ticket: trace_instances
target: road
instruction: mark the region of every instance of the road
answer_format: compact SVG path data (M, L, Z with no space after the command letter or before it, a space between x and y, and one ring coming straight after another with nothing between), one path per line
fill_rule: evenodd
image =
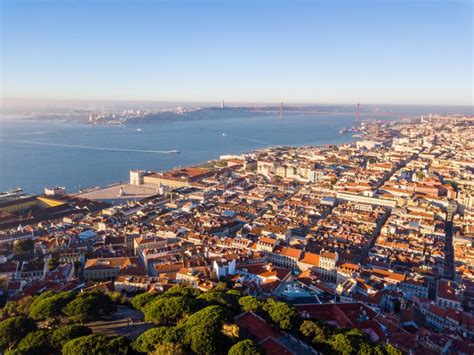
M111 316L110 319L97 321L86 323L84 325L91 328L94 333L98 333L106 335L118 335L127 337L131 339L134 339L147 330L153 327L153 324L144 322L144 316L142 312L128 307L119 306L116 313Z
M444 278L448 279L453 280L455 275L454 260L453 232L453 218L456 211L457 207L458 206L451 202L447 209L446 217L445 232L445 257L444 274Z

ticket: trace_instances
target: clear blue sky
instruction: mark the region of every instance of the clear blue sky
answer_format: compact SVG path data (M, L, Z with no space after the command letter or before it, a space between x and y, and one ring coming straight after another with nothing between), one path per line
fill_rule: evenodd
M357 101L368 103L435 104L472 104L472 1L433 1L329 1L219 1L71 0L44 1L40 0L0 0L2 5L2 39L1 66L2 97L7 98L122 99L141 100L217 101L223 98L230 102L280 102L349 103Z

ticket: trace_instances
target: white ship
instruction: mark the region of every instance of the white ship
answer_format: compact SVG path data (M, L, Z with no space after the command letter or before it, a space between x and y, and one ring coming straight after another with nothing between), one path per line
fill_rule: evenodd
M0 201L3 201L19 197L24 195L22 188L18 187L12 189L2 192L0 192Z

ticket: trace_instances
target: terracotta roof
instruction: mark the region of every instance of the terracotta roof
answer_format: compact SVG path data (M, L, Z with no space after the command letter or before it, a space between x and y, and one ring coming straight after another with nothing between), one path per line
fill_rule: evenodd
M299 249L287 247L282 247L276 251L276 253L292 258L300 259L301 255L302 255L303 251Z
M276 244L277 240L267 237L263 236L259 238L257 243L259 244L263 244L263 243L272 245Z
M247 312L240 315L235 318L236 322L240 329L242 329L250 335L259 340L263 340L269 338L269 337L278 338L283 334L272 327L259 317L252 312Z
M277 355L284 354L294 354L294 353L290 351L280 343L277 341L272 337L269 337L258 344L265 350L266 354L273 354Z
M323 252L319 255L322 257L326 258L335 259L337 258L337 254L336 253L328 252Z
M448 280L440 280L438 281L437 290L437 297L450 300L453 301L459 301L459 297L455 294L456 285L457 284L453 282Z
M299 262L316 266L319 266L320 255L308 252L305 252L303 259Z

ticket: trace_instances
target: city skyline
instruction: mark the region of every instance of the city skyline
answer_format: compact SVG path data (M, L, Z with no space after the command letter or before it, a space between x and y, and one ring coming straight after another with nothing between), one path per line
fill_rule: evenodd
M467 1L444 3L437 1L391 1L382 5L374 1L300 2L293 3L261 1L256 4L248 2L227 2L223 4L213 1L193 2L142 1L135 5L130 2L14 1L4 0L2 4L2 99L31 99L216 102L263 102L350 104L358 101L368 104L419 104L472 105L472 3Z

